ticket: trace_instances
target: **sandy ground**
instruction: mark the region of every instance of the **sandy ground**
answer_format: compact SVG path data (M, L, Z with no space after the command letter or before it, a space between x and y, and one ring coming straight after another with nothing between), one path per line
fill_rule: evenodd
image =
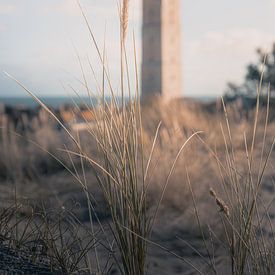
M185 209L167 208L167 200L162 208L155 226L152 236L153 241L195 265L205 274L211 274L201 256L207 256L202 239L199 235L193 210L191 205ZM70 207L77 205L74 209L77 216L85 225L89 226L88 221L89 217L84 194L82 190L67 172L61 172L60 173L49 177L41 178L39 183L18 183L17 186L18 197L29 199L28 202L42 201L46 204L50 204L57 208ZM149 257L148 274L198 274L188 263L167 252L155 245L149 245ZM262 201L270 201L269 208L269 215L273 226L275 226L275 206L273 202L274 196L274 175L273 168L269 166L265 175L262 188ZM106 230L108 231L106 224L110 221L104 207L103 199L101 193L99 192L92 173L87 173L87 180L90 184L90 190L94 195L99 204L95 206L97 214L103 221ZM207 199L198 202L198 207L202 213L202 220L209 220L210 224L220 221L211 219L211 213L216 211L215 204ZM230 274L230 263L225 263L224 253L219 248L219 243L215 248L215 261L219 274ZM14 189L9 187L8 182L1 186L0 198L2 204L7 204L13 200L13 193ZM102 261L104 266L104 260L108 252L100 246L99 249ZM266 220L266 235L271 235L268 218ZM207 179L203 179L201 184L207 184ZM104 243L104 235L98 238L103 238ZM95 224L97 230L99 226ZM213 178L210 180L218 180ZM114 270L113 274L117 274Z
M205 274L212 274L204 260L207 256L204 243L199 232L191 196L186 180L185 166L188 166L192 187L194 191L202 225L206 228L215 228L218 232L221 225L221 221L216 204L209 194L209 188L213 186L218 193L222 191L221 180L216 163L210 153L201 145L197 151L197 144L191 145L189 152L184 152L186 158L180 159L169 184L153 231L151 240L158 244L149 246L148 271L150 275L157 274L161 275L172 274L199 274L186 261L198 267ZM14 192L16 187L17 198L25 204L37 205L42 203L50 208L73 210L75 214L84 225L89 226L89 215L85 195L82 189L69 173L60 170L53 174L42 176L32 181L25 180L19 181L14 184L4 181L0 183L0 202L2 207L14 202ZM179 124L167 110L168 121L165 121L165 113L162 118L165 124L172 127L169 123L173 122L174 130L170 132L165 129L160 134L160 152L164 151L171 155L164 159L158 154L154 160L159 161L162 165L152 177L154 179L152 188L150 192L150 199L154 200L159 192L159 181L164 178L163 170L167 169L168 163L175 155L175 148L179 147L179 140L184 140L190 133L189 129L193 129L196 124L196 130L204 129L202 136L207 138L212 148L218 151L222 162L226 163L224 143L223 139L217 135L216 122L204 117L204 112L200 117L195 113L181 114L185 127L179 134ZM260 213L263 217L262 225L265 236L274 242L272 231L275 225L275 206L274 202L275 180L275 151L272 150L269 163L264 174L260 200L265 203L267 208L259 208ZM234 123L232 133L238 137L234 140L238 169L241 173L245 171L246 161L242 131L246 131L249 144L251 140L251 132L248 128L251 123L245 122ZM107 213L103 197L97 185L96 180L91 171L87 170L86 178L89 190L93 195L97 202L94 206L97 214L106 228L107 235L111 236L107 224L111 221ZM226 261L226 255L220 242L216 240L214 245L208 244L215 256L215 263L218 273L225 275L230 274L230 263ZM260 164L260 157L261 153L260 138L256 138L256 142L253 167L252 171L257 171ZM98 248L102 267L106 262L108 251L100 244ZM269 137L266 143L271 144L270 136L274 136L275 126L273 122L269 128ZM104 234L100 233L96 236L104 244ZM95 230L100 232L99 225L95 223ZM257 172L253 172L253 177L257 179ZM164 246L171 254L158 246ZM269 217L264 214L268 210ZM159 121L157 115L155 121ZM179 116L177 111L175 117ZM117 274L114 270L112 274Z

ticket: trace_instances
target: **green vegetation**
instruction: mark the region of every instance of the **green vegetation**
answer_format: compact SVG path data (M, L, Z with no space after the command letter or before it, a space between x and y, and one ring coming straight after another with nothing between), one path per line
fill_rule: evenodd
M232 83L228 83L228 90L226 94L236 96L244 95L257 96L257 92L256 88L259 81L261 81L262 86L265 87L265 94L266 90L270 89L272 95L275 90L275 43L270 52L266 52L261 49L257 49L258 63L254 64L248 64L247 69L245 80L243 84L239 85Z

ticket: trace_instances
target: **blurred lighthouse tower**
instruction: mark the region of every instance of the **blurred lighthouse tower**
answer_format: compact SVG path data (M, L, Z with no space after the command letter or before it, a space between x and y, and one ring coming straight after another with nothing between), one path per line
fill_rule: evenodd
M180 6L180 0L143 0L143 15L142 38L142 47L143 51L142 58L142 98L145 99L154 95L158 95L167 100L181 96L182 89L181 72L181 41Z

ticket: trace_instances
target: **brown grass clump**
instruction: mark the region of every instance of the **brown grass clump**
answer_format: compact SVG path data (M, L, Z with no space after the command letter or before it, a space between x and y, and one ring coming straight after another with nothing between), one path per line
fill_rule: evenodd
M91 235L79 222L70 211L55 209L39 212L29 206L16 203L14 205L0 208L0 223L1 227L0 231L1 253L1 262L0 266L3 270L13 272L50 272L68 274L82 272L87 275L90 269L88 256L88 252L96 244L95 236ZM29 208L31 211L27 213L25 208Z

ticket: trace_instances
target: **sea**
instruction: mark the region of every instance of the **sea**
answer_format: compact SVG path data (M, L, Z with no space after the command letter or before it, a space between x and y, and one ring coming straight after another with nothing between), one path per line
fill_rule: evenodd
M57 108L63 105L72 105L79 104L77 105L87 104L91 105L91 99L88 97L68 97L64 96L56 97L47 97L43 96L38 98L45 104L50 107ZM3 105L14 107L18 106L28 108L34 108L38 106L39 104L32 97L28 97L24 96L26 97L0 97L0 103L5 104ZM215 100L217 98L214 96L196 96L192 97L187 97L199 101L206 102L210 102ZM92 104L96 105L98 101L95 97L92 100ZM120 101L120 98L117 98L118 102ZM108 102L108 97L107 100Z
M46 105L50 107L57 108L63 105L71 105L80 104L91 103L91 99L88 97L65 97L67 96L61 97L47 97L43 96L38 98ZM7 106L15 107L17 106L29 108L34 108L38 106L39 104L34 98L30 97L0 97L0 105L1 103ZM94 104L98 103L97 102L96 98L92 99L93 104Z

